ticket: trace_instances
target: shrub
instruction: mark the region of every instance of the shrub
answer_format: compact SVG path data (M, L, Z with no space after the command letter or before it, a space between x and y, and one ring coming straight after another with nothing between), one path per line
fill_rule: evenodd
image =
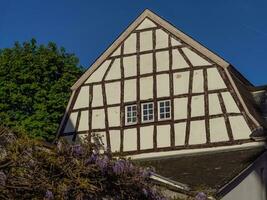
M139 199L164 199L156 189L152 185L149 178L150 170L141 168L135 165L129 160L121 158L112 158L111 154L105 152L100 154L98 146L85 142L79 145L69 145L62 139L57 146L46 143L25 137L17 137L5 129L5 131L0 131L0 148L2 153L0 159L0 199L44 199L48 200L57 199L75 199L79 200L92 199L112 199L116 200Z

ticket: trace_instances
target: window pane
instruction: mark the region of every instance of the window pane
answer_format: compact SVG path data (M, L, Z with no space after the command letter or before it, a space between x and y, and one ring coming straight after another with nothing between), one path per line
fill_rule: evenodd
M164 108L160 108L160 113L164 113Z
M170 118L170 113L166 113L166 118Z
M150 110L151 109L153 108L153 104L151 102L149 105Z
M168 106L170 105L170 102L169 101L165 101L165 105Z
M165 111L168 112L170 111L170 107L166 107Z
M132 109L134 111L136 111L137 107L135 106L133 106Z

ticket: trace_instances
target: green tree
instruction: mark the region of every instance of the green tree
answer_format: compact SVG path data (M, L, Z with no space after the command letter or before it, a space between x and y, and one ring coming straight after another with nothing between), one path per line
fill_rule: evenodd
M55 43L50 42L48 45L38 45L34 38L30 41L22 44L16 42L14 47L0 50L0 123L12 128L17 131L27 133L30 137L43 138L49 141L53 140L70 95L70 87L83 72L82 68L78 64L78 58L73 54L66 53L64 48L58 48Z

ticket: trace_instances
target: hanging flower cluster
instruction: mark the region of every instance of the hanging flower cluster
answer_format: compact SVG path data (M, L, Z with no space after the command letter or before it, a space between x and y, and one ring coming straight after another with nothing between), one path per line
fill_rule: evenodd
M130 160L117 158L113 158L109 152L100 153L100 149L99 144L92 144L86 141L79 145L69 145L63 140L59 141L57 146L45 144L39 141L30 140L26 138L20 137L0 144L0 149L5 149L5 155L0 158L0 199L43 199L47 200L62 199L87 200L91 199L98 200L107 199L117 200L138 199L147 200L151 199L160 200L164 199L160 193L152 185L149 178L151 171L134 165ZM5 134L0 135L0 141L4 141Z

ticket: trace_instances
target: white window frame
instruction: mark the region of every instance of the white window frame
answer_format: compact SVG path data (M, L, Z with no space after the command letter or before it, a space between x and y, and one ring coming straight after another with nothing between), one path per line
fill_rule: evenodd
M137 105L135 104L131 104L133 105L126 105L125 108L125 124L128 125L136 124L138 119L137 118ZM130 118L129 116L128 118L128 108L131 108L130 114ZM135 107L136 107L135 113L135 117L133 114L134 112L132 108ZM133 120L134 116L136 120L135 121L134 123ZM129 123L128 121L129 117L131 120Z
M167 120L171 119L171 104L170 100L160 100L162 101L158 101L158 120L160 121ZM160 103L164 103L164 105L163 109L164 109L163 115L164 113L164 118L161 118L161 114L162 114L160 110L161 106L160 107ZM169 107L168 105L169 109L169 112L166 111L166 107L167 107L165 104L167 102L169 102ZM167 117L169 118L165 117L167 113L169 113L169 117Z
M141 108L142 116L141 114L142 120L141 120L143 123L152 122L154 121L154 115L155 117L154 110L154 103L152 102L146 102L148 103L143 103L141 104ZM144 105L148 105L149 107L149 104L152 104L152 111L153 111L152 115L152 119L148 120L144 120ZM148 113L149 111L149 109L147 109ZM149 113L147 114L149 117Z

